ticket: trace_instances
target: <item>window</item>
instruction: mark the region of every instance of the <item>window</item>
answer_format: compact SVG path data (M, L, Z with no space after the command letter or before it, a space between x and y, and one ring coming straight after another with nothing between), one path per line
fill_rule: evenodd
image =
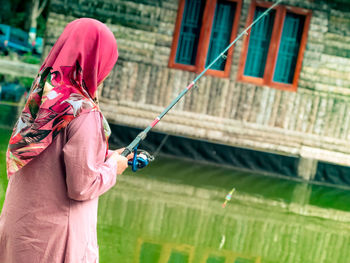
M296 91L303 58L311 15L311 11L300 8L282 6L280 5L271 11L252 27L248 35L244 38L243 43L242 54L238 72L238 80L249 82L259 85L265 85L276 88L285 90ZM247 25L249 25L263 13L272 3L253 1L247 19Z
M180 0L173 41L169 63L169 67L196 72L201 72L233 41L236 36L241 6L241 0ZM226 59L220 58L206 73L220 77L229 77L233 48L230 48L226 54Z

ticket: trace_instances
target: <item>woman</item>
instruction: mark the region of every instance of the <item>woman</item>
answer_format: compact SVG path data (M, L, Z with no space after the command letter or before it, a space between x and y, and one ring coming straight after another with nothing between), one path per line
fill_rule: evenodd
M121 174L126 169L128 159L118 154L122 151L108 151L108 142L109 128L100 111L97 102L97 89L112 69L117 60L118 54L116 41L111 31L102 23L94 19L82 18L69 23L55 44L41 67L38 75L34 82L25 107L13 131L9 144L7 155L7 168L9 181L4 204L0 219L0 262L33 263L39 262L58 263L98 262L98 250L96 232L98 197L107 191L115 184L117 174Z

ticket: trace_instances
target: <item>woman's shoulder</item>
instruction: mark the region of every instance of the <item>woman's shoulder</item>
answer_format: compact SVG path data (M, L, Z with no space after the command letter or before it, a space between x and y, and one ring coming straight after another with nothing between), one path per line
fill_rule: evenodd
M102 118L100 112L96 110L91 110L93 111L83 112L77 116L70 122L70 126L77 125L81 125L85 124L85 126L88 126L95 123L101 123Z
M84 112L80 114L76 117L68 124L67 129L67 133L68 137L70 137L74 134L78 132L89 133L99 133L101 129L102 121L101 113L98 111L90 111L88 112Z

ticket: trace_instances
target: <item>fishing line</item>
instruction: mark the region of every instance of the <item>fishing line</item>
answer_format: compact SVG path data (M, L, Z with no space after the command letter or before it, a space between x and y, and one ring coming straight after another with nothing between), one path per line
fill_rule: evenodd
M160 144L157 148L153 155L154 158L157 156L164 145L169 137L169 134L166 134L162 140Z
M244 35L248 35L248 30L254 26L258 22L274 8L283 0L279 0L267 9L255 20L238 35L219 55L199 74L180 94L156 117L144 130L139 133L136 137L124 150L121 154L122 156L126 156L133 152L137 154L137 148L141 141L145 139L149 131L167 114L169 110L173 108L177 103L188 91L192 89L192 87L197 87L196 82L216 63L219 59L226 59L227 57L226 52ZM133 168L137 166L138 157L134 156ZM142 158L140 160L143 164L147 162L146 165L140 165L141 169L142 168L149 163ZM138 170L136 168L132 170Z

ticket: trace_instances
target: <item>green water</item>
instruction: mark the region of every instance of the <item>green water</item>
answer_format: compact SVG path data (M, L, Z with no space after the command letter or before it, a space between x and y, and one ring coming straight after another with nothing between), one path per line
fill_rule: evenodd
M4 201L5 193L7 185L6 166L6 151L11 132L9 129L0 128L0 207L2 207Z
M334 263L350 262L350 191L329 187L312 185L209 165L204 165L186 161L162 157L158 158L146 168L135 173L129 171L119 178L116 186L100 198L98 222L98 235L101 263L250 263L314 263L330 262ZM10 131L0 130L1 177L0 200L2 205L4 191L7 183L4 172L4 155ZM225 208L222 207L226 195L233 187L237 188L231 200Z

